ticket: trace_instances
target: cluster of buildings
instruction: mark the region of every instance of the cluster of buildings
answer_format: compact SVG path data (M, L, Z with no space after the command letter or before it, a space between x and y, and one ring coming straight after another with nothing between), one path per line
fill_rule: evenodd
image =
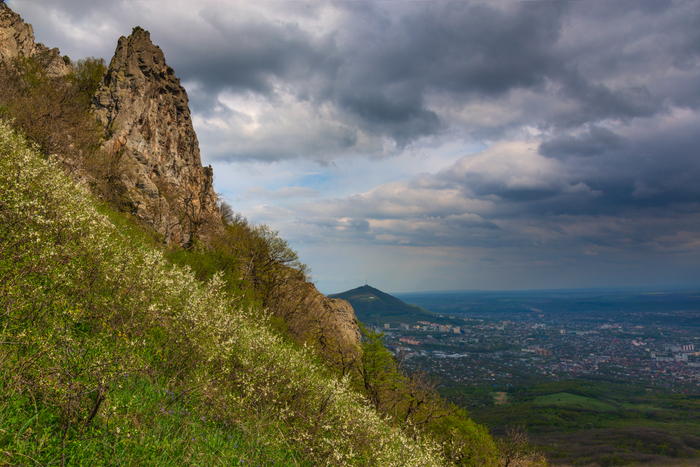
M387 347L402 351L406 356L404 363L408 368L420 367L431 372L444 381L474 386L507 386L515 384L528 384L535 380L560 380L592 377L638 384L659 385L667 387L700 386L700 352L694 349L700 337L700 329L678 328L671 326L641 326L628 323L587 323L564 317L529 316L520 321L512 319L507 320L463 319L464 323L459 326L422 322L414 326L402 325L397 328L384 327Z
M390 332L394 331L409 332L424 332L428 331L445 333L460 334L461 332L461 327L450 324L444 324L432 323L425 321L417 321L418 324L412 325L401 323L398 328L391 328L390 323L383 324L383 328L376 326L370 326L376 332Z

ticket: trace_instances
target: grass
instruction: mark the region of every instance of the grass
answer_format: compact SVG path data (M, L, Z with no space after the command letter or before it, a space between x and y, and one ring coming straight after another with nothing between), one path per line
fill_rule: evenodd
M65 459L66 465L141 465L178 466L183 464L217 466L243 465L264 466L308 466L313 464L301 460L299 454L292 450L272 449L256 440L250 430L255 428L242 423L230 427L227 422L204 416L208 411L201 400L180 396L142 379L130 380L112 393L109 406L104 409L105 415L98 424L83 431L72 433L65 449L61 449L62 441L60 418L50 407L36 406L28 399L21 397L6 398L0 417L0 447L9 465L33 464L42 465L61 464Z
M621 408L637 411L657 411L662 409L650 403L634 403L624 402L620 404Z
M578 408L599 411L613 411L618 409L615 406L592 398L564 392L536 397L533 402L535 405L564 407L573 408Z

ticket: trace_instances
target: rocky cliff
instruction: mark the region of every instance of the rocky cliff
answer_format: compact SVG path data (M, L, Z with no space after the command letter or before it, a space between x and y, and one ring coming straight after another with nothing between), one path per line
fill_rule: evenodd
M356 363L361 339L358 320L351 304L347 300L329 298L317 290L313 283L309 282L304 278L282 281L274 292L275 298L266 304L275 315L284 317L287 331L300 342L310 343L318 349L332 366L346 370Z
M328 306L334 318L336 328L339 333L346 343L352 346L357 346L360 344L361 336L359 329L359 323L353 308L350 303L345 300L328 298L324 296L324 305Z
M192 123L187 94L171 67L166 64L162 50L153 44L147 31L136 27L131 36L120 38L113 58L93 99L92 109L107 131L103 149L113 158L120 161L119 181L135 215L162 235L169 244L187 246L196 235L206 241L223 227L212 184L214 175L211 167L202 167L197 137ZM313 333L320 332L323 339L344 363L352 359L360 342L357 319L351 305L344 300L326 298L308 281L301 288L297 283L293 289L304 290L305 323L313 323ZM0 1L0 61L11 60L21 57L38 58L48 74L64 77L70 70L57 50L35 43L32 25L26 23ZM280 291L289 297L290 291Z
M32 25L24 22L21 17L0 1L0 62L13 60L19 57L32 58L39 61L49 76L64 76L71 71L70 65L66 64L57 48L49 48L40 43L36 43Z
M202 167L197 137L194 130L188 105L188 96L172 68L167 65L162 50L152 43L148 32L136 27L131 36L120 38L114 55L93 101L94 113L108 131L105 149L109 155L118 156L126 168L121 178L135 215L163 235L166 242L179 245L188 245L195 236L205 239L216 229L221 228L220 214L216 204L216 196L212 186L213 174L211 167Z

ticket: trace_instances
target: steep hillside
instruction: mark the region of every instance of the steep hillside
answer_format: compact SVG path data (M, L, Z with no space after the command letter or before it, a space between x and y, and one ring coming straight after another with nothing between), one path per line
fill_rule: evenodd
M352 305L359 320L367 324L376 324L377 320L381 326L386 323L397 325L401 323L414 324L418 321L426 321L435 322L440 321L439 316L418 306L407 304L399 299L370 286L366 285L342 293L329 295L329 297L342 299L347 301Z
M7 461L17 466L29 459L36 463L69 465L102 463L106 456L118 456L120 465L145 465L261 462L271 465L294 465L305 461L313 465L442 465L439 446L428 440L414 441L382 419L349 384L324 368L309 350L296 347L269 330L265 313L228 294L219 275L202 285L189 270L167 264L161 252L129 235L96 210L87 193L64 176L56 163L45 160L0 120L0 359L0 446Z
M297 340L322 347L327 355L340 350L349 355L358 344L360 336L353 310L347 302L327 298L317 291L304 272L296 268L304 267L282 239L266 226L255 226L231 214L224 223L212 185L212 168L202 167L197 138L192 123L186 92L166 62L162 51L152 43L148 32L136 26L131 36L119 38L114 56L106 70L98 59L79 60L64 78L46 72L47 62L35 53L39 46L34 43L33 28L7 7L0 12L3 60L0 64L0 115L12 119L13 125L39 144L44 154L57 154L66 171L117 210L129 213L164 246L171 249L169 259L194 268L205 276L213 274L211 268L222 267L228 270L228 282L285 321L285 328ZM58 49L53 50L63 65ZM208 256L208 266L200 263ZM205 251L219 251L209 256Z

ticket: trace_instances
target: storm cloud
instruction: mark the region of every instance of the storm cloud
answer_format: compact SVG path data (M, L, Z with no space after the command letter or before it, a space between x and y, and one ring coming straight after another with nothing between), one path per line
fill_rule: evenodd
M44 3L8 0L8 5L34 25L38 39L75 58L91 55L110 58L118 37L138 24L147 29L187 88L205 163L214 164L217 189L253 220L268 222L299 247L329 292L352 286L380 261L401 265L402 274L386 272L388 288L394 291L437 288L509 288L611 284L639 285L683 282L684 277L700 277L700 4L696 1L637 0L574 2L364 2L83 1L56 0ZM327 257L331 245L347 252L342 272ZM424 268L433 279L416 279Z

